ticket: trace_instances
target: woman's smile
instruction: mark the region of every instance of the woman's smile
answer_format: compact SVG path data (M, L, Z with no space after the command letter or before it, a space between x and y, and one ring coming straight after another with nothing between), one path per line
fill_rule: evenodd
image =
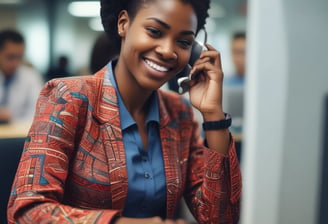
M160 72L165 72L169 71L169 68L165 67L155 63L156 62L151 61L147 59L145 59L146 64L148 65L153 69Z
M153 79L164 79L166 80L167 78L172 76L171 74L174 69L174 65L173 67L172 63L165 63L155 59L149 58L145 57L147 58L143 58L144 66L145 64L146 72L147 76Z

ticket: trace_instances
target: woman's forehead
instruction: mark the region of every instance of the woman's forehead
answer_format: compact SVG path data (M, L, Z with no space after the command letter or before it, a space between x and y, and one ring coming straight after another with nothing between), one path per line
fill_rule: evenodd
M155 18L160 20L172 26L178 25L196 31L197 27L197 17L195 12L191 4L187 2L184 2L180 0L152 0L140 7L136 15L136 16L141 17L145 19L150 18Z

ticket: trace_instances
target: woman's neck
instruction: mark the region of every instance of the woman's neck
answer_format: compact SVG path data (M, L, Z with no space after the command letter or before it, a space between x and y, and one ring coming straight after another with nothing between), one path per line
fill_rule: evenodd
M126 68L125 66L118 62L115 67L114 70L114 74L118 90L119 91L125 105L127 109L134 118L137 114L139 115L145 113L147 107L146 105L149 98L152 93L152 91L146 90L137 84L137 82L134 78L129 72Z

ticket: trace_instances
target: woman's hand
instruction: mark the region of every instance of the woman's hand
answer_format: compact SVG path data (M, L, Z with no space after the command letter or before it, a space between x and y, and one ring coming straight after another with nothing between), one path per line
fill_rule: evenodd
M132 218L120 217L122 218L118 218L114 224L186 224L188 223L181 219L174 221L176 220L163 220L159 217L145 218Z
M210 45L206 44L208 51L203 51L191 70L191 76L199 72L201 73L196 78L191 81L190 96L190 100L193 106L199 110L203 114L204 118L212 116L215 119L223 116L222 107L222 89L223 75L221 63L220 53Z

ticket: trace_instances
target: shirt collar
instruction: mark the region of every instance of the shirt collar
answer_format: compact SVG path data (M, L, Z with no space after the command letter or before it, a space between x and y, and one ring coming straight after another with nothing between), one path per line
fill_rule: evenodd
M112 84L112 85L115 89L117 96L118 100L120 119L122 131L130 127L131 126L136 124L135 120L133 118L127 109L125 105L118 89L114 73L114 68L117 62L116 60L114 61L110 61L107 66L108 71L107 76ZM146 123L148 124L151 122L155 122L159 124L159 107L158 96L157 91L154 91L149 98L149 108L148 113L146 117Z

